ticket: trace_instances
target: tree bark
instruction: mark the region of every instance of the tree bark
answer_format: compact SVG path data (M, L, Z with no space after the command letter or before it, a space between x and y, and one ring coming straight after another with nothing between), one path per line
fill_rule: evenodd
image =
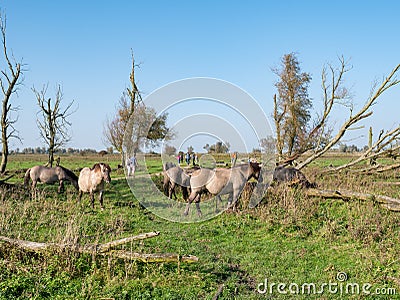
M5 135L4 133L5 129L3 129L2 139L2 143L3 147L2 148L2 158L0 166L0 173L2 174L5 172L8 161L8 141L6 137L3 136Z

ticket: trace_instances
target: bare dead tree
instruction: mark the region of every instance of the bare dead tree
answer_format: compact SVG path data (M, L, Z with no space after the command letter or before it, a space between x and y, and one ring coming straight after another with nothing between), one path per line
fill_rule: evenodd
M133 55L133 50L131 50L132 68L131 66L130 81L131 85L130 89L128 86L127 91L127 93L129 97L130 101L129 111L131 116L134 113L135 107L137 103L142 102L142 98L141 93L140 93L136 84L135 75L135 68L139 67L141 65L139 64L135 64L134 53Z
M6 67L1 71L0 84L1 90L3 94L1 117L0 123L1 123L2 158L0 166L0 174L5 172L8 160L9 148L8 144L11 137L20 140L20 137L14 125L18 119L11 117L11 113L18 110L18 107L14 106L10 103L11 98L17 91L18 87L22 82L22 77L23 71L21 62L15 62L15 59L10 59L6 43L6 18L0 11L0 20L1 40L3 48L3 53L6 65Z
M328 119L334 105L338 104L347 107L351 107L350 94L348 89L344 85L344 75L353 68L348 63L343 56L339 58L340 67L335 67L331 64L328 64L323 67L321 78L321 82L323 93L323 110L321 114L317 119L311 131L309 132L307 140L309 141L308 143L315 152L324 145L323 140L326 140L326 136L329 136L331 130L328 125ZM306 147L304 151L309 150Z
M400 148L400 145L393 145L392 143L396 141L400 136L400 125L394 129L386 132L385 134L381 134L375 143L370 146L358 157L350 162L329 170L330 172L335 171L339 171L356 165L363 161L370 160L376 161L376 158L384 156L394 152L399 152ZM373 169L380 170L381 166L379 165L373 165L367 168L363 168L358 171L365 172ZM390 168L385 168L388 170L393 169L389 167Z
M55 98L54 102L51 98L47 98L46 96L48 85L44 85L41 91L37 91L33 86L32 90L36 97L38 105L40 109L38 113L41 117L38 116L37 121L38 128L39 128L41 137L48 147L49 151L48 156L48 164L52 167L54 159L54 152L67 143L71 138L69 131L71 124L68 120L71 114L75 112L72 108L73 101L68 104L63 110L61 107L61 103L63 99L63 93L60 85L57 86Z
M336 104L344 104L348 106L350 115L344 122L336 134L321 147L315 149L315 151L296 167L300 169L306 166L332 148L344 135L347 131L353 128L360 121L369 117L373 114L372 106L377 103L378 98L386 91L400 82L397 76L400 69L400 64L395 67L388 76L384 79L380 85L373 88L370 95L358 112L354 113L354 109L351 103L343 103L342 101L348 94L347 90L343 88L342 84L343 80L343 76L348 70L346 63L343 58L340 58L341 66L338 70L330 67L330 84L328 84L328 79L326 71L323 72L322 81L322 85L324 96L324 111L321 120L311 132L318 132L318 130L327 124L327 119L332 108ZM385 147L398 137L398 130L397 128L381 136L371 149L367 150L367 154L363 156L362 160L381 154Z

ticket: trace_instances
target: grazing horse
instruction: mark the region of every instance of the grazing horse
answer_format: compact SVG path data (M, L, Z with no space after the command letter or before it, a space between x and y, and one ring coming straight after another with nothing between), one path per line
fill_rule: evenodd
M228 208L232 207L234 208L239 196L247 181L253 178L258 179L260 175L261 167L259 163L249 162L251 163L236 166L228 169L224 168L208 169L203 168L194 172L193 173L190 180L191 193L184 213L186 215L188 214L191 202L195 201L198 214L201 217L201 211L199 205L201 192L208 191L214 196L220 199L220 195L229 194Z
M282 165L276 167L273 174L273 182L278 183L287 182L291 185L299 185L306 188L316 188L318 184L309 182L304 174L299 170L293 167L286 167Z
M170 184L171 182L170 177L167 172L170 168L176 167L176 164L172 162L165 162L167 163L163 164L163 173L162 171L163 179L163 191L166 196L172 199L172 195L176 196L175 197L175 199L177 199L175 191L175 189L172 189L170 194Z
M58 193L60 193L64 190L64 186L63 182L66 180L71 182L74 187L78 190L79 189L78 184L78 178L72 171L61 166L57 166L53 168L44 166L34 166L26 171L24 179L24 185L27 187L31 178L32 182L32 188L36 187L37 182L52 184L58 182L59 182Z
M165 166L163 173L164 178L163 181L163 186L164 194L168 197L172 199L173 194L177 200L177 197L175 191L176 185L181 186L182 190L182 194L185 201L188 199L189 194L188 190L190 186L190 175L186 174L184 170L178 166Z
M102 211L104 209L103 204L104 181L108 183L111 181L110 175L111 169L109 165L105 163L96 163L92 168L86 167L81 170L78 181L79 185L79 195L78 200L80 201L83 193L90 193L91 205L94 210L94 193L99 191L99 200Z

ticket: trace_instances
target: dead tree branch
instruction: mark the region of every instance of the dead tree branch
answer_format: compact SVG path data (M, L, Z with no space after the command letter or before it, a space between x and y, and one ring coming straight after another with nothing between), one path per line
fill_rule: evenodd
M52 166L54 159L54 152L69 141L71 137L68 130L71 124L68 119L75 110L72 110L73 101L68 104L63 110L61 107L61 103L63 99L63 93L60 85L57 86L55 99L53 102L52 98L47 98L46 96L48 85L44 85L41 91L37 91L33 86L32 90L36 97L37 103L40 109L38 114L41 114L41 118L37 117L37 123L42 140L46 143L49 149L48 165Z
M28 241L1 236L0 237L0 241L5 242L25 251L40 253L52 251L64 251L66 250L79 253L112 257L131 260L137 260L145 262L182 262L189 263L198 261L198 257L190 255L186 256L181 256L177 254L166 253L156 254L147 254L121 250L113 250L114 247L134 241L154 237L159 235L159 232L152 232L138 235L102 244L86 245L82 246L74 244L43 243Z
M333 168L329 169L328 172L336 172L348 168L357 164L363 161L373 159L384 156L397 151L400 149L400 145L395 146L390 148L385 148L390 145L392 142L397 140L400 136L400 126L390 131L385 134L380 134L378 140L356 159L346 164ZM372 166L366 170L377 169L376 166ZM389 165L388 170L392 169ZM359 171L366 171L364 169ZM384 168L381 169L384 170Z
M335 199L348 200L352 200L356 199L364 201L376 201L382 206L392 211L400 211L400 199L398 199L382 195L377 195L373 194L356 192L350 191L340 190L342 191L334 190L306 189L305 194L310 197L318 197Z
M341 127L337 133L325 146L320 149L318 149L310 156L297 166L298 169L301 169L309 164L313 161L318 158L325 153L335 145L353 125L362 120L371 116L373 112L371 108L377 101L377 100L385 91L394 86L398 84L400 81L397 77L397 74L400 68L400 64L393 69L389 75L374 92L372 92L370 96L361 109L356 113L354 115L351 107L350 111L350 115L348 119L343 123ZM335 79L332 79L332 85L334 86ZM337 99L334 95L331 99ZM328 104L330 103L328 100Z

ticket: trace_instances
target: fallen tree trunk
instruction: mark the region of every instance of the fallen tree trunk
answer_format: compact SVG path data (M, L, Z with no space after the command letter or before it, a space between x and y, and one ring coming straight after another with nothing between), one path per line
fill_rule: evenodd
M330 190L310 189L305 190L305 194L310 197L317 197L337 199L347 200L358 199L364 201L375 201L379 203L384 207L390 210L395 211L400 211L400 199L398 199L382 195L378 195L367 193L356 192L343 190L340 191L336 190Z
M160 235L159 232L151 232L102 244L84 245L84 246L73 244L43 243L23 240L0 236L0 241L5 242L25 251L40 253L43 253L51 251L63 251L67 250L84 254L98 255L118 258L132 260L138 260L144 262L184 262L189 263L198 261L197 257L192 255L184 256L169 253L151 254L139 253L122 250L112 250L113 247L135 241Z
M198 261L198 257L191 255L185 256L181 256L177 254L172 253L152 254L148 254L138 253L120 250L113 250L108 253L102 253L102 255L105 255L123 259L132 260L138 260L144 262L180 262L189 263Z
M382 185L393 185L397 186L400 185L400 181L392 182L382 181L382 182L380 181L376 181L378 182L373 182L373 184Z

